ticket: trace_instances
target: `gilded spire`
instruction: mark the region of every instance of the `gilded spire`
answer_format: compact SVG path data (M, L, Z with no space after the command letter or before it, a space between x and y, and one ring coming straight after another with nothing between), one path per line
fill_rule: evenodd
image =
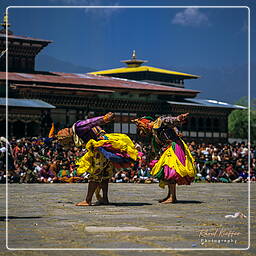
M133 50L132 57L133 61L134 60L136 59L136 52L137 51Z
M13 34L12 31L9 30L9 28L11 24L9 23L8 22L8 17L7 13L4 14L3 23L1 23L1 25L3 28L0 32L0 33L5 34L6 32L7 31L9 35L12 35Z
M126 63L128 66L129 67L138 67L142 65L144 63L148 61L142 60L138 60L136 56L136 52L134 49L132 53L132 58L129 60L125 60L120 62Z
M4 14L3 23L1 23L1 25L4 29L8 29L8 26L9 28L11 24L8 23L8 17L7 13Z

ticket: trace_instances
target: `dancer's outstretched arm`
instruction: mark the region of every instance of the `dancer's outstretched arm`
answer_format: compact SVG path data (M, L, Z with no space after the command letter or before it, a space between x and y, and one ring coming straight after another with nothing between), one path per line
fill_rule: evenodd
M84 120L78 121L71 127L73 128L65 128L59 131L57 135L58 140L63 146L68 147L76 145L76 146L80 146L87 142L94 137L92 137L92 132L89 132L93 129L97 129L96 130L95 134L103 130L99 127L99 125L103 125L107 123L112 121L114 118L114 114L110 112L106 114L107 115L96 117L91 118Z
M110 112L106 114L107 115L96 117L90 118L85 120L77 121L75 124L76 130L79 129L82 134L81 135L85 134L86 133L92 128L94 127L103 125L110 122L114 119L114 114Z
M161 117L162 121L163 124L169 127L173 127L172 128L183 124L184 123L186 119L189 114L190 113L184 113L186 114L182 114L176 117L170 116L165 116Z

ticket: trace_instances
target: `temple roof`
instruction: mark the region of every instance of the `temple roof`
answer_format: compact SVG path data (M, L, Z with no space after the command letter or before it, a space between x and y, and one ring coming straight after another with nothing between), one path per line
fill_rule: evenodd
M46 43L48 44L52 42L51 40L47 40L35 38L22 36L15 35L11 34L13 35L8 35L8 39L12 39L26 41L32 41ZM0 32L0 37L2 38L6 38L6 35L1 33Z
M0 24L3 28L4 29L0 30L0 36L1 38L5 38L6 36L6 31L8 35L8 39L12 39L26 41L33 41L40 42L44 44L48 44L52 42L53 41L41 39L29 37L14 35L13 33L9 28L11 24L8 22L8 18L7 13L5 13L3 21L4 22Z
M108 94L111 91L127 92L150 93L158 95L162 94L173 95L180 95L188 97L195 97L199 92L199 91L188 89L174 87L162 85L139 81L130 80L118 78L85 74L66 73L56 72L48 72L42 73L38 72L34 73L26 73L8 72L8 80L13 84L23 84L30 85L31 89L37 86L63 86L63 90L66 86L68 91L70 88L79 90L79 88L84 89L102 89L107 90ZM0 72L0 80L6 80L6 72Z
M120 61L127 64L127 67L123 67L112 69L105 70L93 72L88 73L90 74L99 75L111 75L115 76L118 74L123 74L127 73L131 74L132 73L141 72L156 73L163 76L164 75L171 75L177 77L177 76L181 78L182 79L199 78L199 76L194 75L170 70L159 68L148 66L142 66L143 63L148 62L147 60L138 60L136 55L136 51L134 49L130 60L128 60Z
M93 93L101 93L108 94L116 92L112 90L97 89L85 88L78 88L74 86L75 87L67 87L51 85L43 85L39 84L35 85L27 84L13 84L12 83L11 88L17 89L18 88L42 89L46 89L50 91L64 91L69 94L72 93L73 95L78 94L81 92L84 92L88 94Z
M10 107L21 107L32 108L36 108L51 109L56 108L56 107L44 101L36 99L22 99L8 98L8 103L7 105ZM0 100L0 106L6 106L7 101L6 103L6 98L1 97Z
M143 72L150 72L166 74L178 76L182 76L184 79L195 78L199 78L200 76L190 74L164 69L148 66L139 66L137 67L124 67L112 69L105 70L101 71L91 72L88 74L101 75L108 75L122 73Z
M175 105L180 105L195 106L199 106L208 107L213 108L211 107L218 108L237 109L247 109L246 107L238 105L236 105L220 101L218 101L214 99L202 99L198 98L194 99L186 99L186 98L181 101L166 101L170 104Z

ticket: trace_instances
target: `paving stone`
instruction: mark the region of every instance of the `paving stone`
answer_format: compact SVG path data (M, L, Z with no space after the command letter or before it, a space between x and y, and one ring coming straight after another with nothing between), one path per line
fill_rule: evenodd
M5 185L0 185L1 193L0 197L1 209L0 207L1 217L0 221L1 239L0 244L3 255L90 255L144 255L173 255L173 251L168 250L168 248L176 248L175 255L216 255L217 251L194 251L196 249L225 248L231 251L218 251L218 255L255 255L256 251L253 247L250 251L235 251L231 249L246 248L248 244L248 219L226 219L225 215L241 212L248 216L248 184L211 184L205 183L178 187L178 204L160 205L157 200L164 197L168 191L159 188L157 184L110 184L109 190L110 205L104 206L76 207L75 203L84 199L88 184L9 184L8 189L8 245L13 249L32 249L26 251L22 250L6 251L5 246ZM237 238L237 243L212 242L202 243L200 235L203 231L206 239L226 239L228 235L211 237L208 233L218 233L218 229L222 229L227 232L239 232L239 235L232 235ZM256 184L251 184L251 215L251 234L252 242L255 246L256 228L255 215ZM37 251L41 249L49 248L57 251ZM67 251L58 251L62 248L73 248ZM87 251L83 248L91 248L97 251ZM112 248L113 250L100 251L100 249ZM153 248L161 251L146 251ZM191 251L182 251L185 247ZM132 250L123 250L128 248Z
M119 232L136 231L149 231L149 229L141 227L135 227L131 226L123 227L101 227L93 226L89 226L85 228L85 231L90 232L94 232L98 233L103 232Z

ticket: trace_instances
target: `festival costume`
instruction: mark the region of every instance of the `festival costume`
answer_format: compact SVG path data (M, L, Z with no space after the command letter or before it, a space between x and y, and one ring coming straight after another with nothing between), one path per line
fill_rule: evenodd
M100 179L108 179L112 177L114 168L126 168L136 161L138 153L133 143L128 136L124 134L113 133L111 134L106 134L100 137L98 141L92 139L88 142L86 146L87 152L77 163L79 166L77 170L79 176L85 172L91 173L89 179L96 181L100 181Z
M66 128L60 131L57 136L63 145L69 145L73 143L77 146L86 146L87 152L76 164L78 165L77 174L81 175L86 172L89 173L89 180L99 182L110 179L112 177L114 168L129 167L137 158L137 151L133 143L127 135L114 133L110 134L106 134L98 125L103 125L110 121L108 114L107 115L76 122L71 128Z
M146 117L134 120L140 130L142 128L142 132L147 135L152 134L152 148L156 155L162 147L166 147L164 153L160 157L158 161L155 160L151 161L151 175L159 180L159 186L163 188L167 183L176 183L179 185L189 185L193 181L196 174L196 169L194 163L194 159L191 154L189 149L185 143L178 135L178 131L176 127L180 121L175 117L165 116L161 116L152 122L152 118Z
M91 139L95 139L96 140L100 133L100 132L104 132L100 127L100 125L103 125L109 122L108 119L108 115L105 115L84 120L80 120L73 124L72 128L67 128L63 129L58 132L57 137L60 143L64 146L68 146L72 145L79 146L85 146L87 142Z

